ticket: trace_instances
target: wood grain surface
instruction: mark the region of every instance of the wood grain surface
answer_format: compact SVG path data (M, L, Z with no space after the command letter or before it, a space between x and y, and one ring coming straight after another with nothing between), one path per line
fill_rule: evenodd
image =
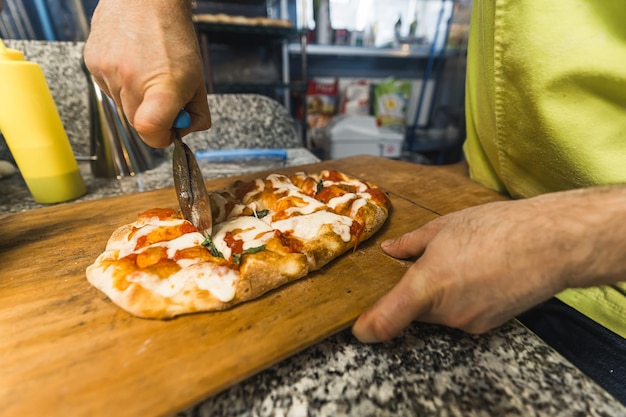
M285 172L337 169L377 184L389 193L393 207L388 223L374 237L360 245L356 252L343 255L318 272L257 299L223 312L188 315L165 321L135 318L111 303L103 293L90 286L85 277L85 269L102 251L111 232L120 225L134 221L138 212L155 207L177 207L175 190L167 189L86 202L65 204L31 211L0 216L0 402L3 415L100 416L169 415L192 405L351 325L358 315L395 284L410 263L389 258L378 248L382 240L411 230L440 215L470 206L505 198L472 182L458 169L423 166L374 157L352 157L278 171ZM219 189L232 182L234 178L207 181L208 189ZM264 174L253 174L236 178L253 178Z

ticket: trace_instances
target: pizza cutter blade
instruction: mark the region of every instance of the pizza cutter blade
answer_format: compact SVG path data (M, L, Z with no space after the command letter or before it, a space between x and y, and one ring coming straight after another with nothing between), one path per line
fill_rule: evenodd
M173 128L175 135L173 157L173 177L179 203L184 218L191 222L198 230L206 236L210 236L212 232L212 220L210 200L200 168L192 151L181 139L180 133L179 129L191 126L191 120L189 115L185 110L181 110L175 120Z

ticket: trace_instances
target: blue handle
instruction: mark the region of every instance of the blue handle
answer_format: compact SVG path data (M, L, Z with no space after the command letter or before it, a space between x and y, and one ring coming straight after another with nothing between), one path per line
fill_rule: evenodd
M198 160L203 160L211 162L232 162L245 160L250 161L283 161L287 159L287 149L252 148L250 149L233 149L211 150L199 150L195 152L195 155Z
M45 0L35 0L35 7L45 36L48 41L53 41L57 40L54 33L52 21Z
M182 109L178 114L175 119L173 127L177 129L186 128L190 127L191 125L191 119L189 114L186 110Z

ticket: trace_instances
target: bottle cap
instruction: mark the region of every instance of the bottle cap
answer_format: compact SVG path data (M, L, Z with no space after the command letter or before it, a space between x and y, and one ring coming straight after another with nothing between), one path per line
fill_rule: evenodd
M0 60L23 61L25 60L24 57L23 53L19 51L14 49L10 49L5 46L1 39L0 40Z

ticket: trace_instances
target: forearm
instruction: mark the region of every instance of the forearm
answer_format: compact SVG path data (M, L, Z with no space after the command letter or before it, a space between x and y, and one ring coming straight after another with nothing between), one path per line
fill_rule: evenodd
M614 186L594 187L544 195L528 200L537 207L537 212L541 214L544 209L549 221L545 233L556 237L547 236L556 246L552 252L559 256L546 261L562 265L563 287L583 287L608 284L626 280L626 206L626 185L616 185Z

